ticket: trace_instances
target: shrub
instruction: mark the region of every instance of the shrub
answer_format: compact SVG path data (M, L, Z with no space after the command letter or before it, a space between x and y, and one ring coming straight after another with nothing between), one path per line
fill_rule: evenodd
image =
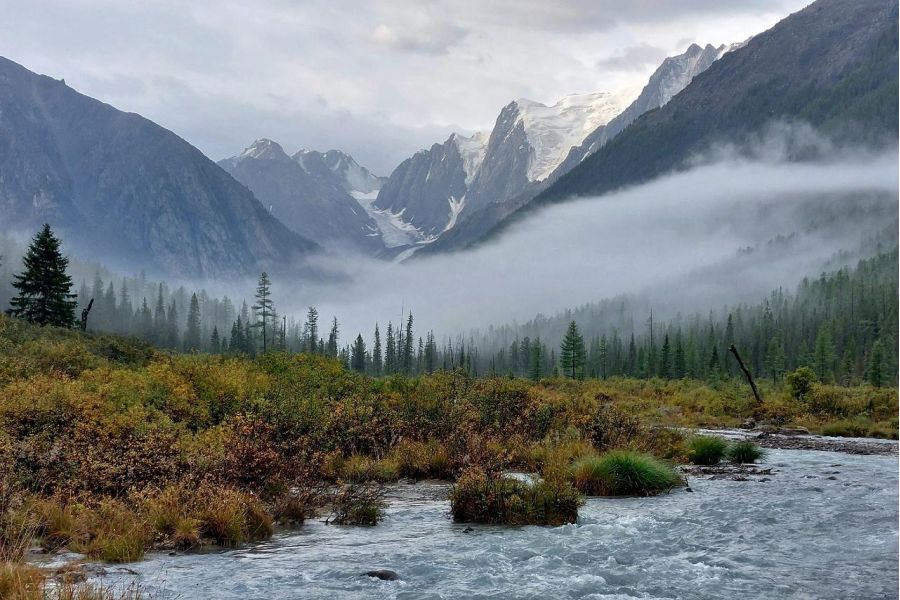
M753 463L764 457L765 453L755 444L748 440L733 443L729 448L727 455L732 462L740 464Z
M682 482L680 476L671 468L651 456L632 451L618 450L598 456L584 457L573 465L571 472L575 487L580 491L588 495L611 496L621 496L634 495L647 496L670 490Z
M697 465L714 465L719 463L725 456L728 445L726 441L722 438L717 436L696 436L688 440L687 445L687 457L690 462Z
M592 442L597 449L603 450L628 447L643 436L644 430L639 420L636 416L628 414L612 405L607 404L601 406L597 412L591 427Z
M583 503L582 496L567 482L558 478L528 483L510 477L490 476L478 467L473 467L466 470L460 477L451 492L451 511L454 521L514 525L559 525L577 521L578 507Z
M342 525L376 525L381 518L384 505L384 490L381 485L369 483L350 483L339 488L334 494L332 501L332 517L329 522Z
M814 383L818 381L814 371L808 367L802 366L787 375L786 380L791 397L798 401L805 399L812 389Z

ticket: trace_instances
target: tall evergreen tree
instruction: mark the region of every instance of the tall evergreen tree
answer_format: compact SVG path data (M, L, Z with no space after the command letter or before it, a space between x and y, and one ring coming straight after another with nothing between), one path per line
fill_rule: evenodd
M560 365L565 376L575 379L584 379L584 374L585 360L586 356L584 340L579 332L576 322L572 321L569 326L561 346L560 361Z
M315 355L318 351L318 311L314 306L310 306L307 312L307 319L306 323L307 329L307 335L305 351Z
M184 338L184 348L186 352L201 350L201 323L199 301L195 292L191 297L187 316L187 320Z
M330 328L329 337L326 349L328 355L335 358L338 356L339 328L338 321L336 317L333 318L331 329Z
M358 335L351 349L350 358L351 369L360 373L364 373L366 366L366 350L365 343L361 335Z
M62 327L72 327L75 322L75 309L77 303L75 294L71 293L72 281L67 273L68 259L60 252L60 241L53 233L48 223L34 237L23 259L24 271L15 276L12 286L17 290L17 294L10 302L9 314L42 325L50 325Z
M372 375L379 378L382 374L383 368L382 347L380 333L378 324L376 322L374 334L374 342L372 354Z
M267 346L268 340L267 331L270 327L269 321L273 314L273 304L271 298L271 283L267 272L263 271L260 276L255 296L256 302L253 306L258 318L257 322L253 326L261 329L262 333L263 352L267 352Z

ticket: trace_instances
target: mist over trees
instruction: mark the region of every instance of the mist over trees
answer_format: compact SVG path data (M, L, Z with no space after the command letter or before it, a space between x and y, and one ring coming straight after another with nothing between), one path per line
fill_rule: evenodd
M67 259L60 253L59 241L47 227L37 234L23 260L22 269L1 290L0 305L10 304L12 313L38 323L73 326L75 309L84 309L93 300L86 329L137 337L164 349L254 356L271 350L325 355L337 359L349 369L374 376L418 374L460 369L473 376L501 375L539 379L548 375L580 379L616 377L713 380L740 375L726 351L730 344L737 345L753 373L777 383L797 367L808 366L819 380L847 385L866 382L877 386L891 383L897 378L898 253L896 249L859 262L856 266L804 279L793 292L778 288L756 303L735 305L704 314L678 315L663 321L637 299L617 298L583 306L551 318L539 317L521 326L501 325L483 332L437 338L432 330L417 329L412 310L402 315L398 322L374 323L371 332L342 332L338 317L331 317L326 334L321 332L317 307L309 307L303 320L279 314L272 298L278 284L262 272L252 304L153 282L142 275L104 280L98 271L90 285L82 280L77 294L72 294ZM36 293L37 288L54 290L49 303ZM3 264L5 272L14 265Z

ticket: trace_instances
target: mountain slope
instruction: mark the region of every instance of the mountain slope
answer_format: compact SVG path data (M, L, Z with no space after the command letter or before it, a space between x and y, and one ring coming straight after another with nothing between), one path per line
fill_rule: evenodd
M528 204L533 198L578 164L587 156L601 147L623 130L639 116L666 103L689 84L694 77L705 70L726 52L738 46L722 46L718 48L708 45L704 49L693 43L684 53L666 58L651 76L639 95L631 104L607 122L598 125L577 145L568 149L566 156L543 181L523 183L524 176L518 176L520 182L513 193L507 194L502 202L490 202L490 195L485 194L488 200L480 203L473 202L474 207L463 216L452 230L448 231L421 251L426 254L445 252L461 249L483 238L505 219ZM501 197L495 191L493 197Z
M720 143L739 144L746 142L770 123L780 121L801 121L812 125L838 143L897 143L897 0L819 0L719 59L663 108L648 112L536 198L533 205L560 200L573 195L600 194L624 185L639 183L685 164L690 158Z
M337 249L350 249L371 253L379 250L382 246L377 225L351 195L354 186L362 187L366 191L377 189L380 181L346 155L335 150L325 153L301 150L292 157L287 155L279 144L267 139L259 139L240 155L220 161L219 165L240 182L247 186L272 214L294 231L326 247Z
M490 133L480 132L470 137L454 134L442 144L436 144L406 160L391 174L375 201L376 207L393 215L417 230L419 242L430 242L452 230L462 219L493 203L503 203L527 191L539 189L539 184L553 173L574 146L579 144L593 131L620 113L636 94L636 89L620 93L571 94L550 107L524 98L514 101L503 107Z
M45 220L60 230L69 247L85 257L124 267L138 264L163 275L191 277L222 277L241 276L286 263L318 247L312 242L292 232L270 215L250 192L192 146L173 133L136 114L126 113L86 96L49 77L38 75L0 56L0 209L4 230L33 230Z

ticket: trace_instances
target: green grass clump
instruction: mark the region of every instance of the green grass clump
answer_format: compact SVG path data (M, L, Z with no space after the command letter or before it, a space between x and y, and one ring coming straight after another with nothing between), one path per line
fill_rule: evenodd
M869 424L861 419L855 420L845 420L833 422L822 427L822 434L826 436L839 437L864 437L868 435L870 430Z
M528 483L513 478L488 475L477 467L464 471L451 491L451 513L454 521L493 524L518 525L558 525L575 522L583 499L577 490L564 480L557 478Z
M733 443L728 449L727 455L730 461L739 464L745 464L754 463L765 456L765 452L752 442L748 440Z
M681 484L681 477L670 467L649 455L631 451L620 450L608 452L600 456L588 456L576 462L571 469L571 475L576 488L587 495L598 496L625 496L634 495L647 496L666 491Z
M723 438L716 436L695 436L688 441L687 446L687 456L689 461L696 465L717 465L725 456L728 448L728 444Z

